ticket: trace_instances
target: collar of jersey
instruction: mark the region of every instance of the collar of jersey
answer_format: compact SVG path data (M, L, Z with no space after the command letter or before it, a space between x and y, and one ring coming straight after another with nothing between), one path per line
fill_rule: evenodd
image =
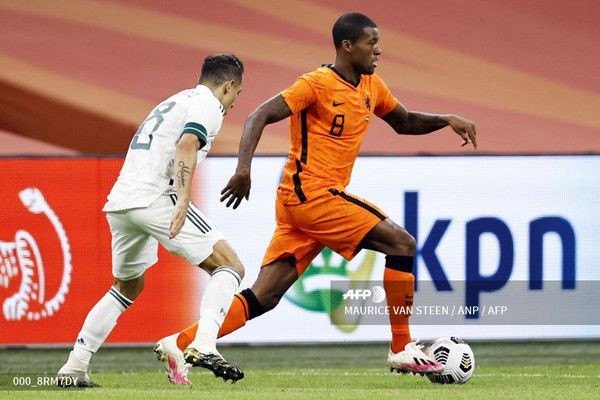
M217 99L213 92L206 86L202 84L198 84L196 87L196 89L201 90L203 90L209 93L217 102L219 106L221 112L223 116L225 115L225 111L223 106L221 102Z
M338 77L351 86L356 89L360 84L362 76L360 76L356 85L348 80L340 73L333 66L333 64L323 64L322 66L327 68L333 71Z

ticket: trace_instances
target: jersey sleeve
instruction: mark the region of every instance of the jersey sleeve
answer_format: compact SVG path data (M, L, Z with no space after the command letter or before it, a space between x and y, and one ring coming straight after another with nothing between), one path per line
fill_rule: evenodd
M373 82L377 93L376 102L374 110L375 115L379 117L383 117L394 109L399 102L393 95L383 80L378 76L374 74L373 77Z
M280 93L289 107L293 114L297 113L315 103L317 100L315 89L315 77L311 74L305 74L300 77L289 87Z
M208 141L209 136L213 135L215 130L219 129L222 116L221 110L215 105L209 103L196 101L191 101L189 106L188 113L185 120L183 131L181 133L181 137L185 134L192 134L198 137L201 143L200 148L204 147Z

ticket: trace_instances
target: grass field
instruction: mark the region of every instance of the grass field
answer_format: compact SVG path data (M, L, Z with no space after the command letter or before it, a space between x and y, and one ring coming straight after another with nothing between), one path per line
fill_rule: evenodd
M175 399L198 398L213 400L228 399L261 399L282 398L297 399L350 398L373 399L478 399L495 400L539 398L548 399L600 399L600 341L572 342L557 342L507 343L472 343L477 365L473 378L465 385L433 385L424 377L388 373L384 365L387 348L383 345L289 346L262 347L246 346L223 347L222 352L226 357L240 364L246 371L245 379L235 384L226 383L201 370L194 370L189 376L195 384L191 387L177 387L168 383L150 348L102 349L93 360L92 378L103 388L80 390L8 391L0 385L0 398L20 399L31 398L57 399L65 398L106 399ZM10 349L0 351L0 372L5 378L27 373L55 372L67 358L68 350L36 350Z

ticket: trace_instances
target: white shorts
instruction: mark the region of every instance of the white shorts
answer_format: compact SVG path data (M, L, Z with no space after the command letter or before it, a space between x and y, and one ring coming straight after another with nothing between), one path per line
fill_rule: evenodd
M138 208L106 213L112 236L112 254L113 276L121 280L130 280L141 276L145 270L157 262L158 243L160 243L171 253L182 257L195 265L199 264L212 254L214 244L225 239L223 234L215 228L211 221L205 216L191 202L188 210L187 217L180 233L173 239L169 239L170 223L176 199L174 194L162 195L149 206L145 208Z

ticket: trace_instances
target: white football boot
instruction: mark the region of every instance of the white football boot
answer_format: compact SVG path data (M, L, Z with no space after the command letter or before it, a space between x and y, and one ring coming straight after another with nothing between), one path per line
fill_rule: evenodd
M58 386L65 387L78 387L82 388L97 387L101 387L91 380L88 374L88 365L78 359L72 350L67 361L60 369L56 375L59 379Z
M177 341L178 333L159 340L154 350L158 360L163 362L167 372L167 376L170 382L179 385L191 385L192 383L188 378L188 373L191 367L192 366L185 361L183 353L177 346Z
M403 351L397 353L393 353L390 348L388 355L387 362L391 372L405 373L412 372L413 375L418 373L421 375L438 373L442 372L444 368L442 364L426 354L422 350L423 346L417 342L411 342L406 345Z

